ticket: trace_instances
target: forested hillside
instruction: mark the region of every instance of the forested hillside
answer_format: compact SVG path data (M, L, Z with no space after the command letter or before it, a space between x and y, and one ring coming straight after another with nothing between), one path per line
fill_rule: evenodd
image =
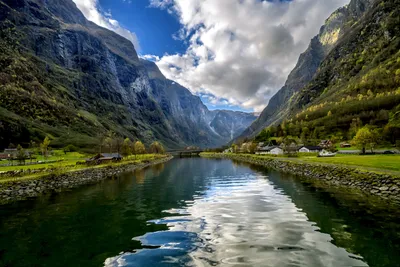
M378 133L381 142L394 144L400 137L400 0L389 0L387 1L375 1L364 15L350 25L338 40L335 46L322 62L316 74L311 81L298 92L293 95L289 104L289 112L280 123L273 125L262 132L258 139L263 139L267 131L274 136L295 136L300 137L304 140L330 138L338 140L349 140L354 137L358 129L366 125L373 130Z
M259 117L251 126L242 133L239 139L248 138L252 138L258 134L265 127L278 124L288 117L291 105L293 101L293 96L306 86L313 78L317 72L322 62L325 58L337 44L341 38L355 22L359 20L371 6L372 0L351 0L347 6L338 9L329 17L321 28L319 33L311 40L309 45L305 52L301 54L295 67L289 75L285 84L270 100L268 104Z

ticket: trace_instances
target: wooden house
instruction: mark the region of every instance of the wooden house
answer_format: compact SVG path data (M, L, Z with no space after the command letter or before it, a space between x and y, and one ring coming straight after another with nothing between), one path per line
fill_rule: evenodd
M100 153L95 156L87 160L86 163L91 164L102 164L110 162L121 161L123 158L121 154L117 153Z

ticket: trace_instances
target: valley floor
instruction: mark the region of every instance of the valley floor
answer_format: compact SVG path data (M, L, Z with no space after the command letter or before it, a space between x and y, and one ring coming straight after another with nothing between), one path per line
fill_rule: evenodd
M338 154L334 157L303 157L291 159L292 160L297 160L306 162L311 163L330 164L351 166L352 167L368 170L380 172L389 172L396 173L400 174L400 155L348 155Z
M267 155L260 155L238 154L226 154L229 155L239 155L254 158L265 159L269 158L278 160L287 161L300 162L323 165L333 165L351 167L356 168L362 170L372 171L380 173L390 173L400 175L400 155L397 154L393 155L368 155L338 154L334 157L317 157L316 154L309 154L305 153L297 157L279 157ZM210 156L216 153L203 153L202 156Z
M84 163L86 159L90 157L90 156L75 152L71 152L61 156L55 156L49 157L46 161L42 158L37 158L38 162L30 164L28 160L26 165L0 165L0 184L15 181L40 179L41 177L54 174L59 175L63 173L110 167L115 167L127 165L137 165L146 162L152 162L167 157L166 155L147 154L125 157L121 162L110 163L92 166L88 166L85 164L76 164L80 162Z

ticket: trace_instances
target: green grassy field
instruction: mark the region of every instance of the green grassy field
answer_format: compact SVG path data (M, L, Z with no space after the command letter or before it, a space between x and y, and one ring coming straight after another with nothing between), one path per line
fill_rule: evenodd
M350 150L361 150L359 148L355 147L350 147L342 148L339 146L335 147L338 149L336 150L341 150L345 151Z
M325 158L313 157L300 157L299 160L309 162L322 163L344 165L349 165L353 166L374 168L381 169L396 171L400 171L400 155L344 155L338 154L334 157Z
M47 161L56 161L58 162L45 163L28 165L10 166L0 166L0 172L17 171L35 170L39 170L39 172L32 174L28 173L28 172L16 177L7 177L9 176L1 177L0 175L0 182L6 182L15 180L28 179L35 179L49 173L49 171L53 171L59 173L74 171L91 168L100 168L108 166L115 166L127 164L138 164L148 160L153 160L161 158L165 156L165 155L148 154L125 157L122 161L118 162L114 162L101 165L90 166L84 165L77 165L76 163L84 160L90 157L90 155L87 155L76 152L72 152L65 154L55 153L50 157L47 158ZM45 159L41 156L36 159L36 161L44 161Z
M335 147L340 151L347 151L351 150L360 151L361 153L361 149L357 147L353 147L352 145L352 147L342 148L339 146ZM374 150L392 150L395 148L391 147L378 147Z
M27 170L34 170L41 169L56 168L64 167L74 165L79 161L82 161L89 157L88 155L82 154L78 152L69 152L66 154L60 150L57 150L50 156L47 159L40 155L39 154L34 161L43 163L32 164L20 165L15 161L13 166L0 166L0 172L1 172ZM28 159L26 162L27 163L31 162ZM2 163L7 163L7 161L3 161Z

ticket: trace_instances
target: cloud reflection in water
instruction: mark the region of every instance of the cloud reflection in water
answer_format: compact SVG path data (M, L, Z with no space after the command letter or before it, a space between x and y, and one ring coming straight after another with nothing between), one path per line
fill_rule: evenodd
M237 176L225 176L207 177L207 187L201 192L194 196L194 201L186 201L182 207L165 211L170 216L149 222L168 225L169 230L149 233L135 239L142 243L143 249L130 253L124 253L120 255L106 260L105 266L237 266L277 266L281 267L298 266L330 266L334 267L347 266L368 266L362 259L331 243L331 236L320 232L318 227L313 222L309 221L305 213L298 209L289 197L281 190L277 188L264 176L255 174L248 174Z

